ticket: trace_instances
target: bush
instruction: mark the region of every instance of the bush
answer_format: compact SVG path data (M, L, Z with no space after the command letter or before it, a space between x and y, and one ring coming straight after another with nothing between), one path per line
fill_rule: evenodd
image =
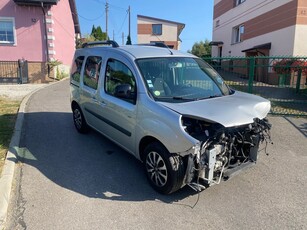
M291 69L294 67L292 67L293 63L297 60L293 59L283 59L279 61L276 61L273 65L273 70L278 74L289 74L291 73Z
M302 71L302 75L303 73L306 77L307 75L307 60L295 60L292 64L292 69L294 72L298 72L301 68Z

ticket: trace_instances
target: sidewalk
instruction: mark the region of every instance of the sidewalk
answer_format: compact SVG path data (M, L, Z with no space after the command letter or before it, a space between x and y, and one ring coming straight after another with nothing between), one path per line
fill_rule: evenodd
M26 96L36 90L44 87L48 85L49 84L13 84L7 85L3 84L2 86L0 83L0 97L8 98L14 100L21 100Z
M0 229L3 229L7 215L7 212L10 199L13 179L14 178L15 164L18 161L16 155L17 157L16 149L19 145L22 128L24 116L25 111L27 103L33 93L51 84L23 84L17 85L0 85L0 97L8 98L12 100L22 101L19 109L18 114L15 125L14 131L7 154L4 166L0 178Z

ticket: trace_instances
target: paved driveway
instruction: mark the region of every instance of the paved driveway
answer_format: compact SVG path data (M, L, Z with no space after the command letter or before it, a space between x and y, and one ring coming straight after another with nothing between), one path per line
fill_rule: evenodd
M74 129L69 103L69 87L67 80L39 91L33 95L27 107L22 142L20 148L20 162L16 168L14 194L10 206L7 229L146 229L307 229L307 138L286 119L274 116L270 120L273 124L272 134L274 145L267 147L268 157L263 151L256 166L228 181L197 194L187 187L172 195L164 196L153 191L147 182L140 163L131 156L94 131L86 135L78 134Z

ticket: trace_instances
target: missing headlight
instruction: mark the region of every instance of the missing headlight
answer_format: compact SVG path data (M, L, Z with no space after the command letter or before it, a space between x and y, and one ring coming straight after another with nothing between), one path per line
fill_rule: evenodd
M215 136L219 133L223 131L224 127L221 125L217 123L211 123L206 121L188 117L182 117L182 125L184 129L189 135L198 140L203 141L207 140L210 137Z

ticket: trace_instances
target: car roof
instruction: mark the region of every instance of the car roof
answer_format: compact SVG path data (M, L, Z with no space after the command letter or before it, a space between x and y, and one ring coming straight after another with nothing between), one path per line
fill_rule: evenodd
M176 56L180 56L184 57L193 56L193 55L186 53L184 53L180 51L167 48L164 48L152 46L132 45L128 45L124 46L121 46L120 48L125 51L129 53L137 59L139 58L156 57Z
M127 45L123 46L116 47L106 46L97 46L86 48L79 49L75 52L81 55L83 54L94 55L99 55L99 53L108 51L125 54L129 56L133 59L145 58L166 57L176 56L177 57L195 57L194 55L176 50L147 45Z

